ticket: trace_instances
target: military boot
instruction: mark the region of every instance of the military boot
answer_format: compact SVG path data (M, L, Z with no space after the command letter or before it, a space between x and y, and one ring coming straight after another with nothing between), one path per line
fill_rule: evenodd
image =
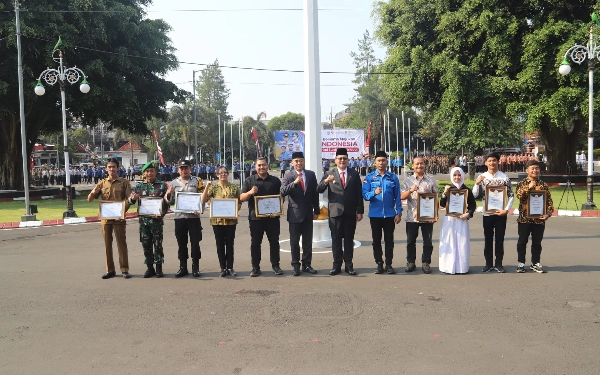
M187 268L187 260L180 260L180 267L176 274L175 275L177 278L185 276L189 274L189 272Z
M148 262L147 265L147 269L143 276L143 278L149 278L155 276L156 274L153 264L154 263Z
M199 261L198 259L194 259L192 262L192 276L195 277L200 277L199 266Z
M159 278L163 277L164 276L162 268L162 264L156 264L156 277Z

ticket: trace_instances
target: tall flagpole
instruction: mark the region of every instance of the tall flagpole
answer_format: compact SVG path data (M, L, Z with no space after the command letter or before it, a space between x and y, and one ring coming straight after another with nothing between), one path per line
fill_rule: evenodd
M406 153L405 132L405 126L404 111L402 111L402 118L403 140L403 161L404 171L406 171L406 166L405 168L406 162Z
M396 118L395 117L396 135L396 161L400 160L398 159L399 153L399 144L398 127L398 119ZM398 170L398 174L400 172L399 168ZM398 164L397 162L395 163Z
M218 141L217 154L219 155L218 158L218 163L220 166L221 162L221 155L220 151L221 145L221 135L220 118L220 114L218 114Z
M411 142L410 130L411 128L410 126L411 120L410 116L408 119L408 145L409 157L409 161L412 161Z

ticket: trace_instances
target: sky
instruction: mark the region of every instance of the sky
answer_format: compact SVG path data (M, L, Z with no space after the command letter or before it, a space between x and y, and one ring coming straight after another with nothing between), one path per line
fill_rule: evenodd
M290 112L304 113L304 73L243 70L228 68L224 66L266 69L280 69L300 71L304 70L303 23L303 0L154 0L147 13L148 18L165 20L173 28L169 34L180 64L179 69L168 74L165 78L191 93L192 87L193 71L201 69L218 59L227 86L230 90L228 111L234 120L248 115L254 117L260 112L266 112L268 119ZM349 52L358 50L358 43L367 29L373 35L375 26L372 14L373 5L372 0L319 0L319 48L321 72L343 72L347 74L321 74L321 121L329 121L331 112L335 113L345 109L344 104L351 102L354 96L353 73L355 69ZM376 58L385 59L385 50L378 45L374 45ZM269 10L265 9L291 9L287 10Z

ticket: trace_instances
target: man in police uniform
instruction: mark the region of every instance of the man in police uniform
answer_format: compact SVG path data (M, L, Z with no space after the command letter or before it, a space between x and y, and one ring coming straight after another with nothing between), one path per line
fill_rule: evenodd
M362 186L362 195L364 200L370 202L368 215L370 220L373 242L373 253L377 267L374 273L381 274L384 272L383 263L383 256L381 242L383 230L385 245L385 272L389 274L396 273L392 267L394 244L394 235L395 225L400 223L402 214L402 202L400 198L401 189L397 175L387 170L387 154L383 151L378 151L375 156L375 165L377 170L367 175Z
M112 244L114 232L118 250L120 268L124 278L130 279L128 260L128 252L126 240L126 224L125 220L115 219L109 220L101 220L102 232L105 244L106 258L106 273L101 277L104 279L112 278L116 274L114 265ZM99 181L92 191L88 195L87 200L90 202L102 195L102 200L115 201L126 201L131 194L131 187L129 182L125 178L118 177L117 173L119 165L118 159L110 158L105 165L108 172L108 177ZM126 211L130 205L126 203Z
M163 240L163 228L164 224L163 219L168 210L168 203L163 198L162 203L162 214L153 216L139 216L139 232L145 259L144 263L148 266L143 278L149 278L156 275L158 278L163 277L162 264L164 263ZM157 166L152 162L148 162L142 168L143 180L138 182L129 199L129 204L135 204L139 198L154 197L159 197L164 198L167 190L166 184L162 181L156 179L157 171ZM153 268L156 263L156 270Z
M174 216L175 230L175 234L178 245L178 258L180 262L180 267L174 277L182 277L188 275L187 260L189 256L187 248L188 240L188 235L190 243L192 262L192 277L200 277L199 266L199 259L201 258L200 243L202 239L202 230L199 213L201 212L195 211L191 213L176 212ZM180 176L172 181L167 192L166 197L170 204L175 204L175 192L185 192L200 193L204 191L204 188L202 179L191 176L191 162L188 160L182 160L179 164L178 172Z

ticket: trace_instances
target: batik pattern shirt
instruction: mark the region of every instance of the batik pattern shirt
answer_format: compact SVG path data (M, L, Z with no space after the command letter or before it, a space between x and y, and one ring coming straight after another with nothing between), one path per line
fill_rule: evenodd
M519 200L519 215L517 221L518 223L535 224L540 224L544 225L546 221L535 218L529 218L526 216L527 212L529 193L531 191L547 191L546 208L546 215L552 216L554 209L553 203L548 185L544 182L538 179L536 180L533 188L529 188L529 185L532 180L528 177L518 183L516 187L516 195Z
M209 199L216 198L214 199L238 198L238 212L241 207L241 203L240 199L241 189L237 184L229 183L224 187L220 183L212 184L208 187L207 195ZM238 219L226 218L214 218L210 217L210 225L235 225L238 223Z

